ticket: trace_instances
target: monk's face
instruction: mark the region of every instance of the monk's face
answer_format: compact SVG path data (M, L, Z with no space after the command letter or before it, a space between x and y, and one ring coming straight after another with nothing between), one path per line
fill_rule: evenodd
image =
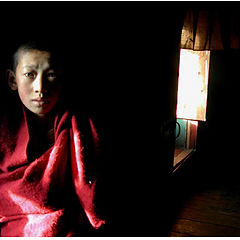
M18 62L15 79L16 83L16 87L20 98L25 107L34 113L40 116L43 116L49 113L57 103L61 90L61 84L59 78L58 72L52 68L51 63L51 55L49 52L37 50L27 50L19 52Z

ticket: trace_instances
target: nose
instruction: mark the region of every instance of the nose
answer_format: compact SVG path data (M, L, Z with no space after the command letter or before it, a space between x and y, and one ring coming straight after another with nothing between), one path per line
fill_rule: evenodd
M35 93L40 93L38 94L42 93L45 93L46 91L44 88L44 84L43 84L44 82L43 77L42 75L38 75L36 79L34 80L33 84L33 88Z

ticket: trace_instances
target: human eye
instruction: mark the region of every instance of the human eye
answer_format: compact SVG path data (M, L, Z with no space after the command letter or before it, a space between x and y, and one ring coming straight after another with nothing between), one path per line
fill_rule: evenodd
M24 73L24 76L30 79L34 79L35 77L35 73L31 72L28 72Z
M54 71L50 71L47 73L47 77L49 81L53 81L56 80L57 76L56 72Z

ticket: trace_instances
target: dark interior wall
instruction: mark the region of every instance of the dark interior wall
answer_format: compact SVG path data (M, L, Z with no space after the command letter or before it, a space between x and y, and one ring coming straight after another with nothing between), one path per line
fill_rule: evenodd
M9 52L23 39L34 38L48 38L55 41L64 51L66 58L68 93L65 100L69 102L78 111L93 111L101 135L104 148L103 171L103 186L100 192L104 194L105 199L103 203L105 209L108 209L108 216L111 223L107 230L109 235L160 235L166 222L168 206L166 200L167 176L173 159L174 135L169 126L174 123L175 113L179 50L178 46L182 22L182 16L181 5L173 2L154 3L140 2L121 3L51 2L11 2L2 4L0 18L3 23L1 32L7 34L1 40L1 50L3 54L1 60L3 69L6 63L3 56L9 56ZM11 19L7 15L11 9Z
M239 88L240 84L239 80L240 50L220 51L212 52L210 58L209 92L208 93L207 118L207 122L199 124L199 135L198 142L199 150L204 157L200 160L205 169L210 171L214 175L215 174L222 173L226 176L232 176L236 175L240 165L238 158L238 152L239 148L238 143L239 130L238 121L239 115L238 111L239 107Z

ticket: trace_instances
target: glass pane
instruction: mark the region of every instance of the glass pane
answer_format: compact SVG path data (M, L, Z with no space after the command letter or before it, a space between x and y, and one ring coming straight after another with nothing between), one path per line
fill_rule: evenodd
M207 90L208 86L209 61L210 59L210 51L196 51L181 49L180 56L179 74L178 85L177 113L177 118L206 121L206 118Z

